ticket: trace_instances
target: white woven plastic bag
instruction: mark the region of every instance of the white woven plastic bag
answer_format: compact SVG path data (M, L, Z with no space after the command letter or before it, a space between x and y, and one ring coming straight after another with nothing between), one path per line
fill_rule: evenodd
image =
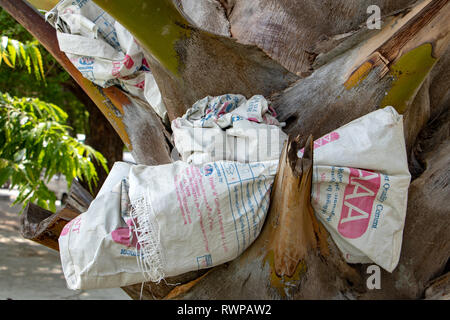
M246 249L258 236L267 213L270 196L270 189L276 170L278 161L270 161L247 164L227 161L208 163L200 167L178 161L171 164L156 166L130 165L119 161L115 164L100 192L87 211L66 225L59 239L60 253L64 273L69 289L82 289L118 287L145 281L158 281L166 277L214 266L234 259Z
M165 277L214 266L232 260L242 253L259 235L267 213L270 199L270 190L276 171L278 161L270 161L246 164L237 162L219 161L205 164L200 167L178 161L173 164L154 167L138 166L133 167L130 173L130 198L134 208L132 215L138 224L138 239L143 256L144 268L149 280L157 281Z
M125 284L137 283L141 281L143 277L136 258L136 240L133 225L126 217L128 203L127 199L126 184L129 175L130 165L122 162L116 162L98 194L87 211L71 221L63 229L59 238L60 255L63 270L69 289L82 289L119 287Z
M273 160L278 160L287 136L281 129L282 124L276 120L276 113L269 105L268 101L261 95L256 95L247 100L243 95L227 94L215 97L208 96L196 102L183 116L172 121L172 128L175 145L183 161L194 164L199 164L219 160L231 160L245 163L250 162Z
M167 113L158 87L144 57L143 51L130 32L91 0L75 2L71 0L62 0L50 11L46 15L46 19L56 28L59 47L83 76L98 85L105 88L114 85L119 85L127 92L148 102L155 111L164 120Z
M386 107L359 118L315 141L314 146L314 167L312 193L312 205L318 218L328 230L348 263L367 263L374 262L391 273L397 265L400 257L403 230L406 213L408 188L410 182L403 128L403 118L391 107Z

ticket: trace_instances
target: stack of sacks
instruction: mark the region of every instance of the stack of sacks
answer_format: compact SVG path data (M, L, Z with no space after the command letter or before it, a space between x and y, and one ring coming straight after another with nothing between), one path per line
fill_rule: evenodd
M68 287L74 289L118 287L145 281L159 281L163 278L218 265L236 258L258 237L269 209L271 187L277 168L282 144L268 153L266 146L270 143L266 135L254 136L249 134L249 130L276 132L276 143L282 143L285 136L263 96L256 96L247 101L242 95L226 95L214 98L208 97L196 103L184 116L173 121L172 125L176 130L176 147L186 155L189 149L185 141L202 141L194 133L193 128L205 131L205 137L224 136L228 139L248 140L251 145L262 149L260 161L229 161L228 156L235 155L240 160L251 158L237 145L237 153L224 152L228 158L218 158L210 144L198 144L191 155L181 161L158 166L131 165L120 161L115 164L100 192L87 211L66 225L59 239L61 260ZM205 124L204 128L197 126L201 123Z

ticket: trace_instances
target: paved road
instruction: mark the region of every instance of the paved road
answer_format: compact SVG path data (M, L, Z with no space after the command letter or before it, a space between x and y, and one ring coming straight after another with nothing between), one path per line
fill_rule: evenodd
M131 299L120 289L107 289L74 291L67 288L63 274L58 253L43 246L22 238L19 231L19 206L9 207L14 195L6 190L0 190L0 300L11 299L17 300L22 299L80 300L102 299L119 300L127 300Z

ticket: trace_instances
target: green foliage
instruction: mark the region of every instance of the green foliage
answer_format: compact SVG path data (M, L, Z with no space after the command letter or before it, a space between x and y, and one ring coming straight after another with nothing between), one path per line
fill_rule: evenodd
M33 41L24 43L20 41L13 39L8 38L8 36L2 36L0 43L0 66L2 63L2 61L11 68L15 68L18 61L18 67L26 67L29 74L33 70L35 78L39 81L43 80L45 83L45 77L44 73L42 56L39 50L37 41Z
M13 96L20 96L35 97L45 101L53 103L61 107L68 115L67 123L73 128L72 135L75 136L75 133L88 133L89 126L88 121L89 114L84 106L73 93L68 90L63 84L71 81L71 77L58 63L51 54L32 37L25 28L18 23L4 10L0 6L0 34L11 39L16 39L23 43L34 43L41 53L46 85L43 85L43 82L36 79L34 72L28 73L27 67L17 68L13 71L5 62L0 65L0 91L7 92Z
M78 177L87 182L90 188L99 180L92 160L96 159L108 173L106 160L101 154L90 147L79 142L68 134L70 127L65 124L68 116L62 109L53 104L44 102L35 98L20 98L12 97L8 94L0 94L0 185L11 178L11 187L18 186L19 194L14 203L24 203L23 208L29 200L44 208L55 211L56 195L45 186L55 174L62 173L68 182L68 189L73 178Z

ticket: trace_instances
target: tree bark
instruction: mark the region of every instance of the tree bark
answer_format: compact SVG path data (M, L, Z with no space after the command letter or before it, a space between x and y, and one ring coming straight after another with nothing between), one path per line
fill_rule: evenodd
M89 113L89 130L86 136L85 143L91 146L102 154L107 160L108 169L111 170L116 161L123 161L124 144L112 126L107 120L104 115L85 94L86 100L85 105ZM94 161L94 165L96 169L99 179L97 183L93 188L93 196L96 196L107 177L109 175L100 164ZM85 183L83 182L84 187L88 189ZM81 91L80 94L85 92Z
M431 300L450 300L450 273L446 273L446 274L434 280L426 290L425 293L425 298Z

